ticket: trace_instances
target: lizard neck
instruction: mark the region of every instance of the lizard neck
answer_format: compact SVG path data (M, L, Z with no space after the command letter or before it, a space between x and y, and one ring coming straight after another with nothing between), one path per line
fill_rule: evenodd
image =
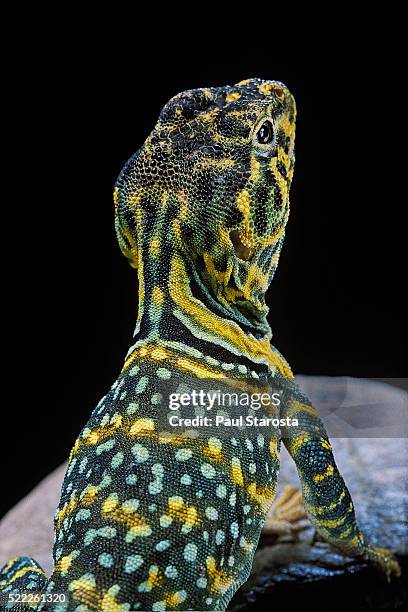
M137 322L135 332L135 341L128 352L124 368L132 362L140 351L150 351L159 345L164 350L174 350L183 353L217 359L224 363L241 361L243 363L261 364L268 367L275 365L276 354L271 351L270 342L272 332L265 316L256 320L251 320L235 309L219 302L206 285L193 262L176 248L171 240L166 238L159 244L149 239L138 248L138 275L139 289Z

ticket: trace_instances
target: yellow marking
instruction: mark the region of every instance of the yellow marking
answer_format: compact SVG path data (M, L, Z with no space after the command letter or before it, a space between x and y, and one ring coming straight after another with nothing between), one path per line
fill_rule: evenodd
M154 258L158 258L160 254L161 246L161 242L159 237L153 237L150 243L149 247L149 251L150 255Z
M158 567L156 566L155 566L149 569L149 575L145 583L145 587L146 586L148 590L151 590L152 588L160 586L163 581L163 577L160 572Z
M117 415L108 425L104 426L97 427L89 432L81 439L77 439L73 448L70 455L70 462L73 457L79 450L83 446L93 446L107 438L114 436L117 430L122 424L123 417L121 415Z
M152 292L152 300L155 305L159 307L161 307L164 301L165 297L164 292L159 287L155 287Z
M125 370L137 357L158 360L165 360L169 362L180 369L193 373L200 378L225 378L225 373L216 371L216 369L208 367L192 359L178 356L176 353L172 353L163 347L152 345L147 345L135 350L125 363L123 370Z
M278 446L278 440L277 438L273 438L270 440L269 447L269 451L271 456L275 458L277 458L279 457Z
M263 487L258 486L255 482L249 484L247 488L247 492L250 498L256 502L260 506L263 511L266 511L269 507L273 499L275 492L275 486L267 485Z
M232 461L231 474L232 478L232 482L237 485L243 486L244 483L242 470L241 465L239 459L233 457Z
M125 505L119 506L118 499L110 495L103 504L101 512L103 517L110 520L124 524L128 528L130 535L141 537L149 536L152 531L150 526L146 521L144 517L136 512L130 510Z
M278 162L277 157L272 157L270 163L270 168L273 175L277 183L280 190L283 205L287 205L286 204L288 197L289 188L289 184L285 178L281 174L277 166Z
M181 234L180 221L176 219L172 221L172 229L174 237L176 240L179 246L183 246L183 242Z
M334 466L330 464L327 468L324 474L318 474L313 477L313 479L317 484L317 482L321 482L323 480L327 477L331 477L333 475L334 471Z
M151 354L151 358L158 361L164 360L168 358L168 353L165 348L159 347L157 347L152 350Z
M225 378L225 373L216 371L190 359L184 358L177 358L176 361L176 365L181 369L193 374L199 378L210 379L221 379Z
M223 339L238 350L240 354L247 355L252 359L265 362L274 368L286 378L293 378L292 371L282 357L272 350L268 336L260 340L249 336L234 322L217 316L209 312L198 299L192 296L184 263L180 257L177 255L172 258L170 273L169 290L173 300L191 319L194 324L204 331L218 339Z
M225 136L219 133L216 133L212 135L212 140L217 143L223 143L229 145L234 144L238 146L241 145L246 145L247 141L245 137L243 136Z
M251 173L249 179L251 181L257 181L260 177L260 163L256 158L252 157L251 158L250 165Z
M339 497L337 501L332 503L327 506L314 506L310 507L310 512L315 515L320 515L325 514L329 509L329 511L334 509L339 505L340 505L345 496L345 491L343 490Z
M84 495L82 496L80 501L82 505L89 506L94 501L96 496L99 491L99 487L94 485L90 485L85 491Z
M250 78L242 80L235 85L239 86L244 86L250 83L251 83L252 79Z
M2 570L6 573L8 572L8 571L20 558L21 557L17 556L8 561Z
M232 265L227 266L226 271L218 271L215 266L213 258L210 254L204 252L203 256L204 262L211 279L216 279L217 285L224 286L228 284L232 271Z
M319 526L325 527L330 529L335 528L343 524L348 519L347 515L344 516L338 519L334 519L319 521Z
M73 552L60 558L56 563L54 567L54 572L58 572L62 574L64 576L67 572L71 566L74 559L78 556L79 552L77 551L73 551Z
M69 515L77 508L79 500L78 499L76 495L73 495L69 502L66 502L63 507L59 512L58 514L57 523L58 527L60 527L65 518Z
M111 589L109 589L107 593L104 594L101 601L100 608L101 612L126 612L128 609L127 604L121 604L117 602L113 594L110 593Z
M19 578L23 576L27 573L32 571L38 573L43 574L41 575L46 576L46 574L39 568L35 566L26 566L15 572L11 577L11 578L6 581L2 581L0 584L2 589L12 583Z
M173 592L175 593L170 593L166 594L165 599L165 603L169 606L173 608L177 607L181 602L182 604L183 599L179 592Z
M207 158L203 158L194 165L194 169L214 168L218 170L234 167L236 163L235 160L228 158L215 159Z
M118 204L118 200L119 188L117 187L115 187L113 194L114 207L117 208Z
M285 415L288 416L292 415L298 412L303 413L301 412L308 414L312 416L317 416L316 408L307 404L297 401L290 401Z
M199 518L197 508L193 506L187 506L182 498L178 496L174 496L169 498L168 503L168 513L171 518L178 520L184 523L186 527L190 528L196 526L201 522Z
M111 512L118 506L119 502L117 498L112 496L109 496L104 502L102 505L102 512L105 513L109 513Z
M159 346L153 345L148 345L148 346L137 349L127 358L122 369L122 372L128 368L134 360L138 357L148 357L156 361L161 361L165 360L169 358L169 352L164 348Z
M155 424L153 420L149 418L139 418L134 422L129 431L129 435L138 435L143 432L152 432L155 428Z
M254 233L253 224L250 214L250 207L251 201L249 193L246 189L238 193L236 201L237 207L243 214L242 229L240 235L241 240L244 245L250 248L254 246L255 237Z
M191 438L187 434L183 432L179 434L173 435L170 432L165 431L158 433L157 439L160 443L165 444L174 444L178 445L183 444L183 446L187 442L191 440Z
M255 264L253 264L247 269L247 274L244 281L238 290L227 287L226 296L229 297L233 302L236 296L245 297L248 301L252 301L252 292L254 287L266 290L269 280L269 275L263 273L259 267ZM262 304L256 299L259 309L262 309Z
M189 201L187 195L182 191L181 191L177 193L177 197L180 205L178 216L180 220L184 220L188 218L189 214Z
M259 92L265 95L271 95L274 88L274 86L272 83L264 82L266 83L262 83L259 87Z
M208 442L208 447L204 448L204 453L214 459L218 461L221 459L221 447L214 441L210 439Z
M216 561L213 557L209 556L206 560L207 573L211 581L211 591L214 592L224 593L232 583L233 579L224 572L221 568L217 570Z
M200 114L199 119L204 122L207 123L212 123L218 115L220 113L220 109L218 107L208 112Z
M287 115L284 115L280 118L279 123L279 127L281 127L287 137L288 136L290 139L293 135L295 130L295 123L291 123Z
M302 445L308 441L308 437L306 435L302 434L295 438L293 442L289 442L290 446L290 451L291 455L295 455L298 450Z
M228 94L225 99L227 103L231 102L240 98L241 96L242 95L237 92L233 92L229 94Z
M285 168L286 167L288 166L290 162L290 158L288 154L285 152L283 148L279 146L278 149L278 153L277 157L280 162L284 164Z
M69 585L69 590L73 592L73 597L79 602L84 604L92 609L96 610L100 609L100 601L101 599L99 594L97 591L94 578L82 577L72 581Z

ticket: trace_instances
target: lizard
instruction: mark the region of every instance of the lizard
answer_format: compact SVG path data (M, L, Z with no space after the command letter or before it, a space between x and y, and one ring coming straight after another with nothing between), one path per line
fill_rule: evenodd
M115 226L120 248L138 276L138 303L135 336L118 379L96 407L72 448L55 518L54 570L48 579L35 560L22 556L9 562L0 573L1 594L32 590L52 597L37 604L15 603L6 609L27 610L126 612L132 610L225 610L234 593L247 580L261 530L275 495L281 440L298 467L306 513L319 534L341 552L373 562L388 577L399 574L399 565L388 550L371 546L357 524L352 500L334 459L330 442L316 410L296 385L290 365L273 345L265 295L277 267L289 214L289 193L293 175L296 103L288 88L279 81L250 78L233 85L193 89L175 95L162 109L156 125L142 147L125 163L114 188ZM190 385L225 384L241 389L267 384L286 386L288 398L277 408L280 418L297 418L298 427L273 428L257 434L201 435L161 432L159 418L166 410L162 390L179 388L187 380ZM54 593L67 593L66 600L52 600Z

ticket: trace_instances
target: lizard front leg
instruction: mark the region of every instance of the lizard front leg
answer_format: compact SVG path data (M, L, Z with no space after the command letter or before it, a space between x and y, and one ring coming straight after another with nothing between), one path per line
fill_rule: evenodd
M293 380L285 381L285 386L289 391L281 405L281 418L297 419L298 427L285 427L282 432L284 445L295 462L301 483L306 513L319 534L327 541L346 555L354 557L361 557L376 564L385 574L388 581L393 574L399 577L401 568L388 549L370 546L356 521L354 507L350 494L336 465L327 433L316 409L302 393Z

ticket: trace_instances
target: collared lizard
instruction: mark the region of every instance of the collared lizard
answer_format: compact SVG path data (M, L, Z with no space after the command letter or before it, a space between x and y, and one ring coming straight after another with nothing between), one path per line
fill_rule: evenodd
M191 381L199 388L206 381L232 384L241 389L261 381L285 385L290 397L279 407L279 417L296 417L300 423L294 434L283 427L282 438L299 471L307 514L321 536L345 553L375 562L388 576L399 573L398 564L387 550L370 546L356 524L352 501L334 460L329 441L317 412L296 386L290 366L272 345L265 295L277 266L289 213L289 191L294 168L295 100L282 82L249 79L232 86L196 89L176 95L163 107L157 124L141 149L125 164L114 189L116 231L121 249L138 274L138 306L135 338L119 378L95 409L72 450L55 519L54 571L48 579L33 559L14 558L2 571L0 586L3 594L33 590L48 595L68 593L67 601L40 602L36 609L119 612L134 610L225 610L234 592L247 579L264 520L274 496L279 464L280 434L276 428L252 435L165 435L158 426L158 413L164 410L162 389ZM31 609L27 604L15 603L11 610Z

